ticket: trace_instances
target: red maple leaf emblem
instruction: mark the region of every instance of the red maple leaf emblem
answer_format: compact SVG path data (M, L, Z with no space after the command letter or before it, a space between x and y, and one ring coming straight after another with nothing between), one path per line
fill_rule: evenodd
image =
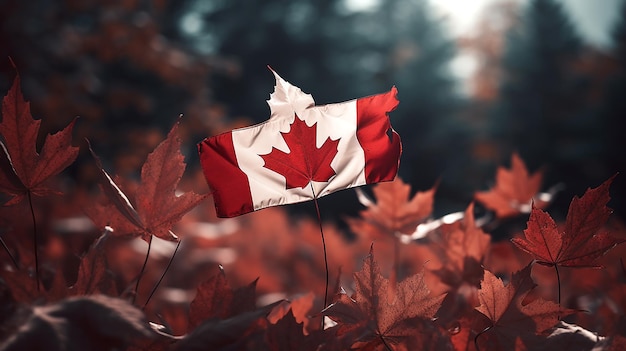
M331 163L337 153L337 148L339 140L326 139L320 148L316 147L317 122L310 127L296 115L288 133L281 132L282 136L289 148L289 152L284 152L274 147L269 154L260 155L265 162L264 167L282 175L286 178L286 185L287 189L298 188L296 187L304 188L312 181L323 182L327 182L336 174L335 170L331 167Z

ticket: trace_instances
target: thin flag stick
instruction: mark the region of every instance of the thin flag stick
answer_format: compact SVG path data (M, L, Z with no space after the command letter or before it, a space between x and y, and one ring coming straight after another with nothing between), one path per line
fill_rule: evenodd
M327 256L327 252L321 217L318 200L313 187L313 182L311 181L310 183L317 216L323 246L323 250L325 267L325 286L324 303L323 308L327 307L328 298L329 278L329 272ZM322 326L324 322L323 315L322 318Z

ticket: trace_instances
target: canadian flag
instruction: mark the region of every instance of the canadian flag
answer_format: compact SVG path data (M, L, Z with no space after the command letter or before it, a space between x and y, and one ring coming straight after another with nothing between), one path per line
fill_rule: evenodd
M401 151L400 137L391 127L388 115L398 104L396 87L386 93L340 103L316 106L312 97L284 80L273 70L276 80L275 90L268 101L272 113L268 121L252 126L238 129L205 139L198 146L203 172L212 191L218 217L232 217L272 206L301 202L321 197L336 191L367 184L393 180L397 173Z

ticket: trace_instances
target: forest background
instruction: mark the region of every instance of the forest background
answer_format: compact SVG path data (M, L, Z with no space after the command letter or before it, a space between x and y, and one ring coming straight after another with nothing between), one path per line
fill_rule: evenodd
M622 222L626 215L626 131L624 127L626 79L626 3L619 7L619 16L610 30L611 45L599 48L585 41L566 10L556 0L498 1L483 11L471 36L452 37L427 0L381 0L373 7L355 11L339 0L310 1L304 0L232 1L167 0L69 1L0 1L0 91L7 93L16 75L15 63L34 117L42 119L39 144L47 133L59 131L78 115L74 133L75 146L87 137L110 173L136 180L147 154L161 142L179 115L183 115L179 129L187 167L180 189L208 193L199 165L195 144L205 137L266 120L270 112L266 103L274 83L268 64L287 80L313 95L317 104L332 103L383 92L396 84L401 105L390 117L404 144L399 176L416 192L437 188L431 218L465 210L477 192L494 186L497 166L510 166L511 154L518 153L531 172L543 172L543 191L556 190L547 209L558 222L565 219L571 198L619 173L611 186L613 218ZM284 263L313 254L318 269L320 252L311 203L273 209L232 220L217 220L209 198L183 220L178 230L191 238L187 253L172 269L188 274L167 279L159 300L190 300L196 282L216 272L218 264L223 264L236 287L259 277L258 293L284 295L311 290L320 296L321 273L280 272ZM41 243L46 260L73 267L99 231L80 209L85 200L97 192L99 175L87 148L82 146L77 159L59 178L65 197L42 200L39 204L47 229ZM363 208L354 191L345 191L320 199L321 216L338 236L353 239L359 235L349 223ZM459 51L471 51L478 59L475 73L459 86L450 70L450 63ZM527 215L496 222L489 230L494 243L526 228ZM139 270L146 248L139 244L117 251L124 270ZM291 251L294 239L285 239L295 231L310 240L310 251ZM164 243L156 258L163 267L173 248ZM287 253L274 257L276 238L282 239ZM476 202L476 217L489 216L491 210ZM252 269L244 268L259 260L267 263ZM366 256L368 244L361 247L359 259ZM261 250L253 252L250 235ZM340 251L344 244L337 241L335 250ZM344 271L359 270L357 263Z
M343 0L255 2L217 1L206 4L201 1L66 1L51 3L3 1L1 7L0 55L13 57L22 75L24 94L33 104L33 116L45 116L42 133L58 130L79 115L76 140L88 136L120 175L135 173L148 151L161 139L179 114L184 114L182 129L190 133L185 151L191 170L198 167L194 144L202 138L236 127L266 120L269 112L266 102L274 80L265 67L269 64L286 79L314 96L318 104L337 102L378 93L397 85L401 103L390 119L405 143L400 175L417 189L426 189L439 182L435 212L441 215L464 208L475 190L488 188L493 171L517 150L532 171L545 166L546 185L564 184L563 195L556 199L565 209L571 196L617 172L624 163L621 90L624 70L624 16L620 16L610 30L611 45L600 48L584 41L568 12L558 2L548 1L551 6L528 6L527 2L508 1L496 2L484 9L475 23L475 29L456 39L448 35L446 22L427 1L388 0L360 11L349 10ZM349 192L336 195L342 199L322 199L325 218L334 219L337 213L355 214L358 208L355 196ZM449 65L457 53L473 53L478 65L467 81L456 82ZM0 63L0 89L7 92L16 72L6 59ZM71 169L72 178L82 185L93 181L81 162L85 151ZM618 179L615 185L617 194L626 194L625 183ZM624 199L616 198L612 205L623 214Z

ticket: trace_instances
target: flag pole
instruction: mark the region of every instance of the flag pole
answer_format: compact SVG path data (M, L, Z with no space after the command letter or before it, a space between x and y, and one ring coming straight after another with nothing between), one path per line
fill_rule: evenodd
M314 189L312 180L310 185L313 196L318 222L320 231L323 249L325 268L325 286L324 301L323 310L327 307L328 298L329 276L329 271L326 246L325 239L319 206L317 196ZM322 314L322 330L324 323L324 317Z

